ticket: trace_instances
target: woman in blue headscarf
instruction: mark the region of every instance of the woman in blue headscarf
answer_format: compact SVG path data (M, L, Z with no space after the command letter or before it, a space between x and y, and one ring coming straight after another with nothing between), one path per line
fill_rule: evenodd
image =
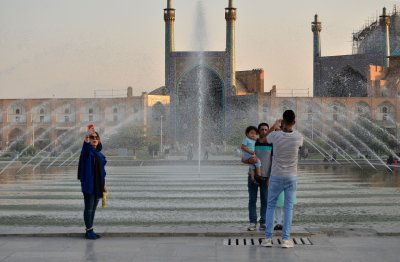
M96 239L101 237L93 231L93 224L95 213L98 203L104 192L107 192L107 188L105 182L106 170L105 172L106 158L101 152L102 146L98 132L94 131L90 132L85 137L81 152L78 167L78 178L81 182L81 187L84 198L84 220L86 228L85 239Z

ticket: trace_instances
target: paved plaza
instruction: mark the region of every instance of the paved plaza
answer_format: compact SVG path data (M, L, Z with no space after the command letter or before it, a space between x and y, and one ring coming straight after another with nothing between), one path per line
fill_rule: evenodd
M322 262L351 262L355 261L370 262L390 262L399 261L399 255L400 237L379 237L375 236L361 237L355 236L351 237L347 236L339 237L315 236L311 238L313 245L296 246L290 249L285 249L275 246L268 248L258 246L227 246L223 244L223 238L211 237L107 237L94 241L86 240L80 237L0 237L0 262L46 262L103 261L173 262L186 261L196 262L215 261L228 261L232 262L251 261L281 261L289 262L293 261Z
M103 236L100 240L84 240L81 227L0 227L0 262L10 262L14 261L23 262L94 261L149 261L153 262L186 261L228 261L232 262L241 261L277 261L288 262L292 261L355 262L384 262L399 261L400 252L398 248L400 244L400 226L388 228L371 225L371 229L319 228L310 229L294 226L291 237L295 242L294 248L288 249L281 248L279 244L279 234L275 234L273 248L267 248L259 245L259 240L264 236L262 231L248 232L244 228L226 227L190 227L186 226L150 227L97 227L97 231Z

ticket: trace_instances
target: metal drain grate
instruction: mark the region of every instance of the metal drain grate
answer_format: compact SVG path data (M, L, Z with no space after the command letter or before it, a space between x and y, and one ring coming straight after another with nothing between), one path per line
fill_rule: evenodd
M223 240L223 245L228 246L257 246L261 244L262 238L228 238ZM297 246L304 245L314 245L308 237L300 237L298 238L294 238L292 239L293 243ZM272 244L275 245L280 245L281 243L281 239L279 238L273 238L272 240Z

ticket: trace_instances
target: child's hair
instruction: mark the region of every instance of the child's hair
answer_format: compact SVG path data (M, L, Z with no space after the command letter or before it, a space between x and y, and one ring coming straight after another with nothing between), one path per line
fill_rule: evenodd
M258 131L257 127L253 126L248 126L245 131L245 134L248 135L250 131L254 130L258 135Z

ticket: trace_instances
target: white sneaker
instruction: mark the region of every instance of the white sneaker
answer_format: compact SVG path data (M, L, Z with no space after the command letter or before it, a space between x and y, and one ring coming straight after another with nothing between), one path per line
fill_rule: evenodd
M248 231L255 231L256 229L256 224L254 223L250 223L248 227L247 228Z
M284 248L293 248L294 246L293 242L290 240L282 240L281 247Z
M261 243L261 246L268 247L272 247L272 239L263 239Z

